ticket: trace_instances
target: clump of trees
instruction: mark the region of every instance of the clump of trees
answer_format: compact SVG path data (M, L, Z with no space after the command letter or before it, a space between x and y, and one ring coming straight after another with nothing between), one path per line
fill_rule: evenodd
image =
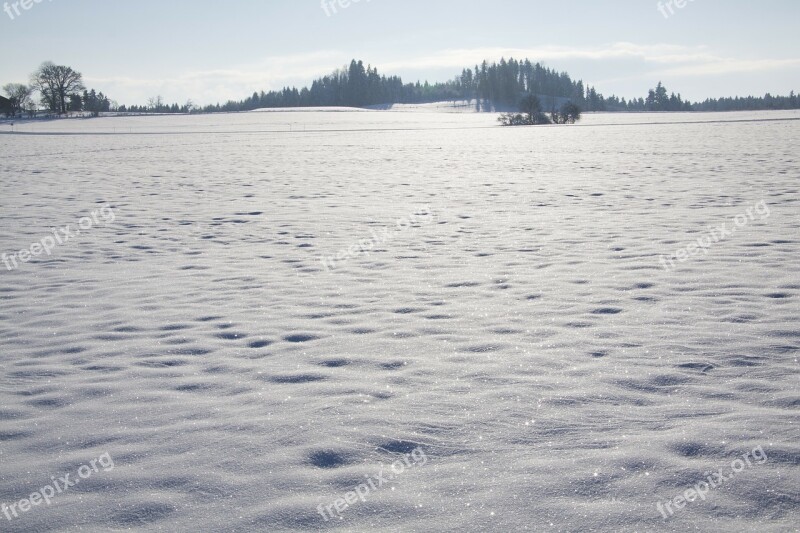
M85 89L81 98L77 98L77 95L72 95L75 100L74 111L87 111L96 117L102 112L108 112L111 110L112 104L110 100L102 92L96 93L94 89L87 91Z
M540 99L536 95L530 94L522 99L519 103L519 113L510 113L502 114L497 120L504 126L536 125L553 123L551 121L543 111Z
M83 75L69 66L59 65L49 61L42 64L31 76L30 84L10 83L3 86L3 91L11 103L11 116L23 115L26 111L31 118L35 116L40 106L49 112L62 115L71 112L88 112L95 116L111 110L116 106L101 92L97 92L93 89L87 90L83 82ZM40 99L38 106L33 97L37 92Z
M68 112L72 96L84 90L82 74L67 66L56 65L52 62L44 62L31 77L32 87L41 94L42 102L49 110L63 115Z
M3 86L3 90L10 103L10 109L12 116L21 115L35 106L31 98L33 91L33 87L25 84L14 83L10 83Z
M572 102L567 102L563 104L559 111L553 111L549 117L543 112L541 101L536 95L529 94L520 101L519 107L520 113L510 113L502 114L497 120L504 126L540 125L545 124L573 124L581 119L581 110L579 106Z
M573 124L580 120L582 112L580 107L576 104L572 102L566 102L560 109L558 112L554 111L551 116L553 122L557 124Z

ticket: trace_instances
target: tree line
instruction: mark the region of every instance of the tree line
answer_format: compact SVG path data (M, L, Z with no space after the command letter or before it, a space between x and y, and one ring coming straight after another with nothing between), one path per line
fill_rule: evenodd
M613 95L606 97L591 86L580 80L574 80L565 72L559 72L529 60L519 61L512 59L491 63L485 62L472 68L463 69L461 75L449 81L431 84L427 82L404 83L401 77L380 75L377 69L360 61L352 60L349 66L313 81L309 87L288 87L275 91L255 93L243 100L211 105L197 110L210 113L217 112L247 111L262 108L315 107L343 106L348 107L365 107L386 104L415 104L448 101L470 100L474 102L478 110L495 110L498 104L516 108L527 95L537 95L541 102L569 101L585 111L631 112L720 111L791 109L800 109L800 102L793 91L787 96L776 96L709 99L695 104L683 99L680 93L669 92L661 82L644 97L627 99Z
M683 100L680 94L669 93L660 81L656 88L650 90L647 98L632 99L628 101L624 98L613 96L601 99L599 107L589 109L596 111L623 112L664 112L687 111L705 112L714 111L747 111L800 109L800 100L793 90L788 96L774 96L769 93L762 97L749 96L745 97L710 98L703 101L693 103Z
M464 69L461 75L449 81L431 84L427 82L404 83L401 77L380 75L376 68L353 59L349 66L313 81L309 88L286 87L277 91L255 93L242 101L229 101L222 105L218 104L205 107L203 111L209 112L228 111L246 111L263 108L308 107L366 107L387 104L415 104L445 101L474 100L479 109L492 109L497 103L516 107L522 95L530 93L551 97L575 99L580 106L585 96L583 82L572 80L567 73L561 73L530 62L503 59L498 63L483 63L472 68ZM596 100L597 94L593 87L586 93Z
M55 114L65 114L69 112L88 112L95 116L102 112L141 113L207 113L248 111L261 108L314 107L363 107L397 104L415 104L445 101L473 101L477 110L493 111L502 106L517 108L522 100L530 95L536 95L554 113L568 101L585 111L632 112L713 111L799 109L800 103L793 90L789 96L744 97L711 99L696 103L684 100L680 94L670 93L661 82L644 97L627 99L613 96L606 97L581 80L574 80L565 72L559 72L528 60L517 61L513 58L463 69L461 74L449 81L436 83L404 83L401 77L381 75L376 68L353 59L348 66L315 80L307 88L287 87L280 90L254 93L246 99L198 107L189 100L184 105L164 103L161 97L151 97L145 105L118 105L101 92L85 88L82 74L67 66L45 62L31 76L29 84L11 83L4 86L14 116L26 113L33 117L40 109Z

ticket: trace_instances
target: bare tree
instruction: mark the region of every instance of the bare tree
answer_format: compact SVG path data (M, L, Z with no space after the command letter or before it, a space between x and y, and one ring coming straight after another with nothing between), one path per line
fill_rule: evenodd
M56 65L51 62L44 62L32 76L32 86L41 93L43 103L49 107L52 111L63 114L67 113L68 97L85 89L82 78L82 74L69 67Z
M32 99L28 101L26 108L27 113L30 118L34 118L36 116L37 110L37 105Z
M15 83L11 83L4 86L3 90L7 96L11 103L13 116L16 116L17 113L22 113L26 109L33 91L33 87L27 85Z
M159 96L148 98L148 107L151 111L156 112L160 111L163 106L163 99L159 94Z

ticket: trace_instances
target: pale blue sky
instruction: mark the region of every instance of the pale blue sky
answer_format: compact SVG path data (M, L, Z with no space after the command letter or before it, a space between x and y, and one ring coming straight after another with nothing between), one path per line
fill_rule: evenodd
M402 75L406 81L450 79L465 66L511 56L539 61L596 85L602 93L645 97L647 89L662 79L668 88L694 100L712 96L778 93L800 90L800 0L689 0L667 18L658 9L659 0L577 0L573 1L499 0L362 0L327 15L319 0L45 0L15 15L12 1L8 4L14 18L0 11L0 46L4 52L0 67L0 84L24 80L45 59L72 66L83 73L88 85L103 91L120 103L144 103L147 97L160 94L168 101L208 103L246 97L256 90L276 89L288 84L304 85L357 57L378 67L381 72Z

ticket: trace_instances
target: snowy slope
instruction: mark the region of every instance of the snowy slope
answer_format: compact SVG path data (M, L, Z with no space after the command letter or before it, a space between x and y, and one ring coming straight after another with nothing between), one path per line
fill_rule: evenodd
M114 463L13 520L0 516L1 531L688 531L797 531L800 476L798 369L800 292L800 166L796 152L800 121L697 123L697 116L617 116L606 126L593 116L579 127L497 128L493 116L421 113L252 113L207 117L137 117L27 124L28 135L0 135L0 253L16 253L105 206L115 214L14 270L0 270L0 503L13 504L107 453ZM665 519L658 509L749 452L750 466ZM752 209L746 226L669 271L659 261ZM366 484L370 492L340 511L347 494ZM796 113L749 114L747 120L793 118ZM763 201L770 215L758 217L755 205ZM768 458L761 463L751 453L760 447Z

